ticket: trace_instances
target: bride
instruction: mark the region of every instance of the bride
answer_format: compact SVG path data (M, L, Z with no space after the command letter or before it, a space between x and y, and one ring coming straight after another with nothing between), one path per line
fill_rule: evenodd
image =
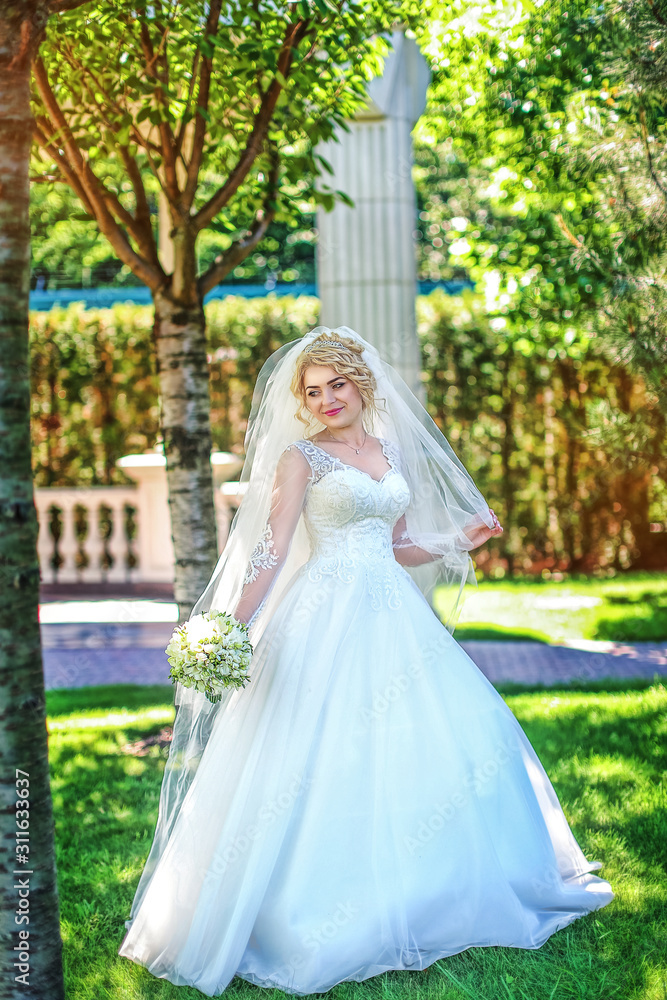
M610 884L590 873L602 863L585 859L538 757L507 705L451 635L464 584L475 579L470 551L503 530L449 444L401 379L369 343L347 328L319 328L274 353L259 375L246 438L245 496L216 569L192 614L219 607L249 624L254 650L249 687L227 691L218 705L179 684L173 740L164 775L154 841L135 896L120 953L176 985L193 985L209 996L219 996L234 976L297 995L324 992L343 980L361 981L389 970L417 970L471 947L539 948L553 933L613 900ZM437 583L447 602L444 627L425 597Z

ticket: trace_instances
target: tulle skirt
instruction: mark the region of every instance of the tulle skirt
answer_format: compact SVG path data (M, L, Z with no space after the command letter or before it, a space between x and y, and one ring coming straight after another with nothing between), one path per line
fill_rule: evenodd
M613 900L611 885L590 873L602 865L585 858L570 829L546 772L513 714L483 674L442 625L406 572L396 565L400 586L370 591L363 576L351 581L330 580L315 590L305 568L288 591L256 648L251 685L235 693L216 723L192 786L119 952L175 984L190 984L212 997L221 993L235 974L259 985L299 994L322 993L343 980L362 980L391 969L417 970L471 947L538 948L556 931Z

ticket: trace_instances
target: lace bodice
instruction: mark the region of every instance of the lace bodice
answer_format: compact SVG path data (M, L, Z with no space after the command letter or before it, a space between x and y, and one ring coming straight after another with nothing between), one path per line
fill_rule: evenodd
M298 441L289 447L298 449L307 460L311 469L310 481L306 493L303 512L306 528L311 542L314 561L337 562L343 564L349 560L368 562L377 560L394 559L392 540L393 527L408 506L410 495L407 484L400 472L397 452L390 442L380 439L382 450L391 468L377 481L367 473L342 461L306 439Z
M312 441L300 439L286 448L278 464L270 514L247 567L242 594L235 612L240 619L252 623L263 607L275 578L285 561L297 523L302 515L311 547L310 557L302 569L314 583L334 579L344 584L364 574L374 607L399 605L401 588L410 578L399 564L412 565L440 558L450 545L449 540L438 539L435 555L415 542L408 533L405 518L411 496L408 484L402 473L400 455L396 445L384 439L378 439L389 467L379 479L331 454ZM455 542L451 541L451 556L455 556Z

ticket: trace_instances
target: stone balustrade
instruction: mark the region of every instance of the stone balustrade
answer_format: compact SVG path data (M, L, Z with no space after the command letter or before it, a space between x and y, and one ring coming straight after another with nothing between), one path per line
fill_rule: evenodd
M136 486L39 488L34 491L39 527L37 546L42 583L173 582L174 557L168 506L166 467L164 456L158 453L151 454L126 456L117 463L136 482ZM214 453L211 458L213 468L217 531L218 555L224 547L232 518L242 499L243 485L226 479L240 470L242 458L226 453Z

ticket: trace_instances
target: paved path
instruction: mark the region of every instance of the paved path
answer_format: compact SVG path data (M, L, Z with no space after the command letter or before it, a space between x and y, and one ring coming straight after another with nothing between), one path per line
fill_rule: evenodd
M174 626L167 622L134 624L42 624L46 688L81 687L93 685L129 683L144 684L169 684L169 666L164 651ZM463 641L461 645L492 683L512 682L552 686L576 680L585 681L607 678L651 678L656 675L667 678L667 643L581 643L582 648L533 642Z

